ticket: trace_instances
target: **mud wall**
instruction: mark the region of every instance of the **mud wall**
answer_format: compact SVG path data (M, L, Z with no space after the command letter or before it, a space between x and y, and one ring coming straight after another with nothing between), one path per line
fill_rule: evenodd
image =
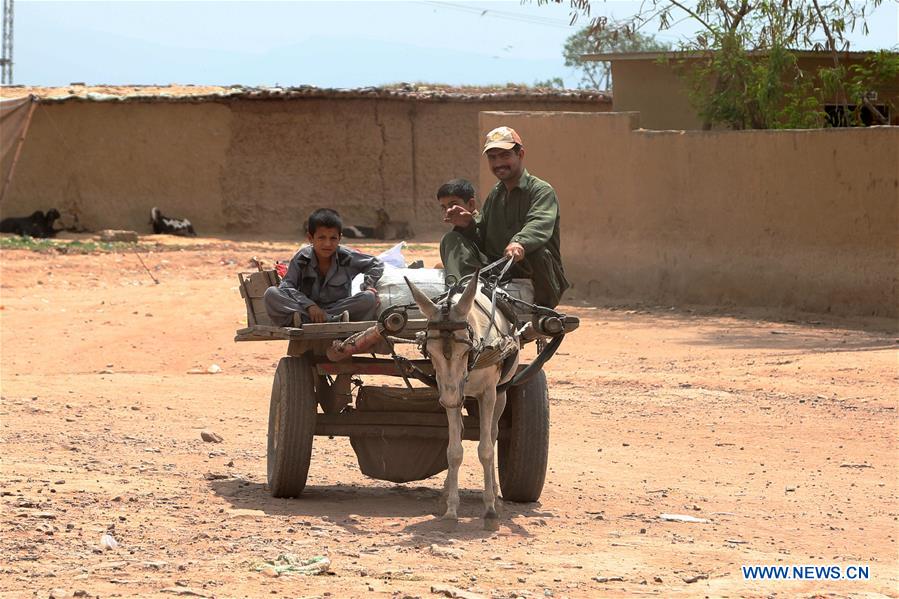
M0 208L0 216L22 215L54 207L86 229L118 228L149 232L148 213L156 205L166 214L190 218L200 233L297 234L305 217L314 207L335 207L351 224L374 224L376 208L385 207L393 219L411 221L418 232L442 229L433 194L441 183L452 177L478 178L479 148L478 112L485 110L609 110L610 102L569 101L563 98L486 101L426 101L373 98L302 98L270 100L239 99L198 102L85 102L41 103L36 111L9 191Z
M526 141L528 170L555 185L561 204L564 265L574 285L573 296L653 302L782 307L841 314L897 316L898 292L897 232L899 228L899 127L794 131L638 131L639 115L632 113L482 113L480 123L483 132L501 123L515 127ZM479 179L483 187L496 181L484 166Z

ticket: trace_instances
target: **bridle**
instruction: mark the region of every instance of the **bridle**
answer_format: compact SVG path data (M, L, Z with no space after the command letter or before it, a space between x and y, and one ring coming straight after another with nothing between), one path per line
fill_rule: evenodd
M454 343L467 345L467 367L466 378L474 368L482 348L474 344L474 332L468 320L452 320L450 315L452 306L452 291L440 305L440 320L429 320L420 344L421 351L425 358L430 359L430 354L427 348L428 340L441 340L443 357L448 361L452 359L452 349ZM467 338L462 339L456 336L455 332L460 330L467 330ZM430 333L437 332L436 336Z

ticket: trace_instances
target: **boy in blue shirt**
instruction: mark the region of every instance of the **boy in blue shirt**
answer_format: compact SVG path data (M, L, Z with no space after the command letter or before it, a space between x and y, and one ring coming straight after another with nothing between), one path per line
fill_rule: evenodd
M337 212L330 209L320 209L313 212L308 219L307 240L311 245L301 248L291 259L286 273L279 286L267 288L264 297L266 309L274 324L281 326L297 326L303 323L312 323L370 320L374 319L380 303L375 285L382 275L384 267L382 261L378 258L341 246L343 224ZM359 293L351 296L351 281L359 272L365 275Z

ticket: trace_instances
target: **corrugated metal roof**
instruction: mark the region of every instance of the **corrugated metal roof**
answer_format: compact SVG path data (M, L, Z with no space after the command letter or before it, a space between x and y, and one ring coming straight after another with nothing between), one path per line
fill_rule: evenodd
M372 87L348 89L320 88L312 86L284 87L210 86L177 85L163 86L148 86L128 85L124 86L71 84L61 87L3 86L0 90L0 97L11 97L32 94L44 102L88 101L97 102L193 102L218 101L234 99L283 100L314 98L339 98L344 99L367 98L414 101L459 102L510 100L559 100L575 102L611 102L611 94L594 90L563 90L548 88L510 87L453 87L414 85L409 84L385 87Z

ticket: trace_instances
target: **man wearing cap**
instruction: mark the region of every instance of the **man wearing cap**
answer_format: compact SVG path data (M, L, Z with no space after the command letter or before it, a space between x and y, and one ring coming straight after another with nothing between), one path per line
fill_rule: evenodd
M487 134L483 152L492 171L499 181L489 193L480 212L472 212L460 204L447 209L445 219L454 225L454 229L443 237L440 248L441 256L446 274L459 278L504 256L511 256L515 263L510 271L512 277L533 279L536 304L552 308L557 306L564 291L569 287L561 261L560 244L560 224L558 200L551 185L529 174L524 167L525 148L517 132L508 127L498 127Z

